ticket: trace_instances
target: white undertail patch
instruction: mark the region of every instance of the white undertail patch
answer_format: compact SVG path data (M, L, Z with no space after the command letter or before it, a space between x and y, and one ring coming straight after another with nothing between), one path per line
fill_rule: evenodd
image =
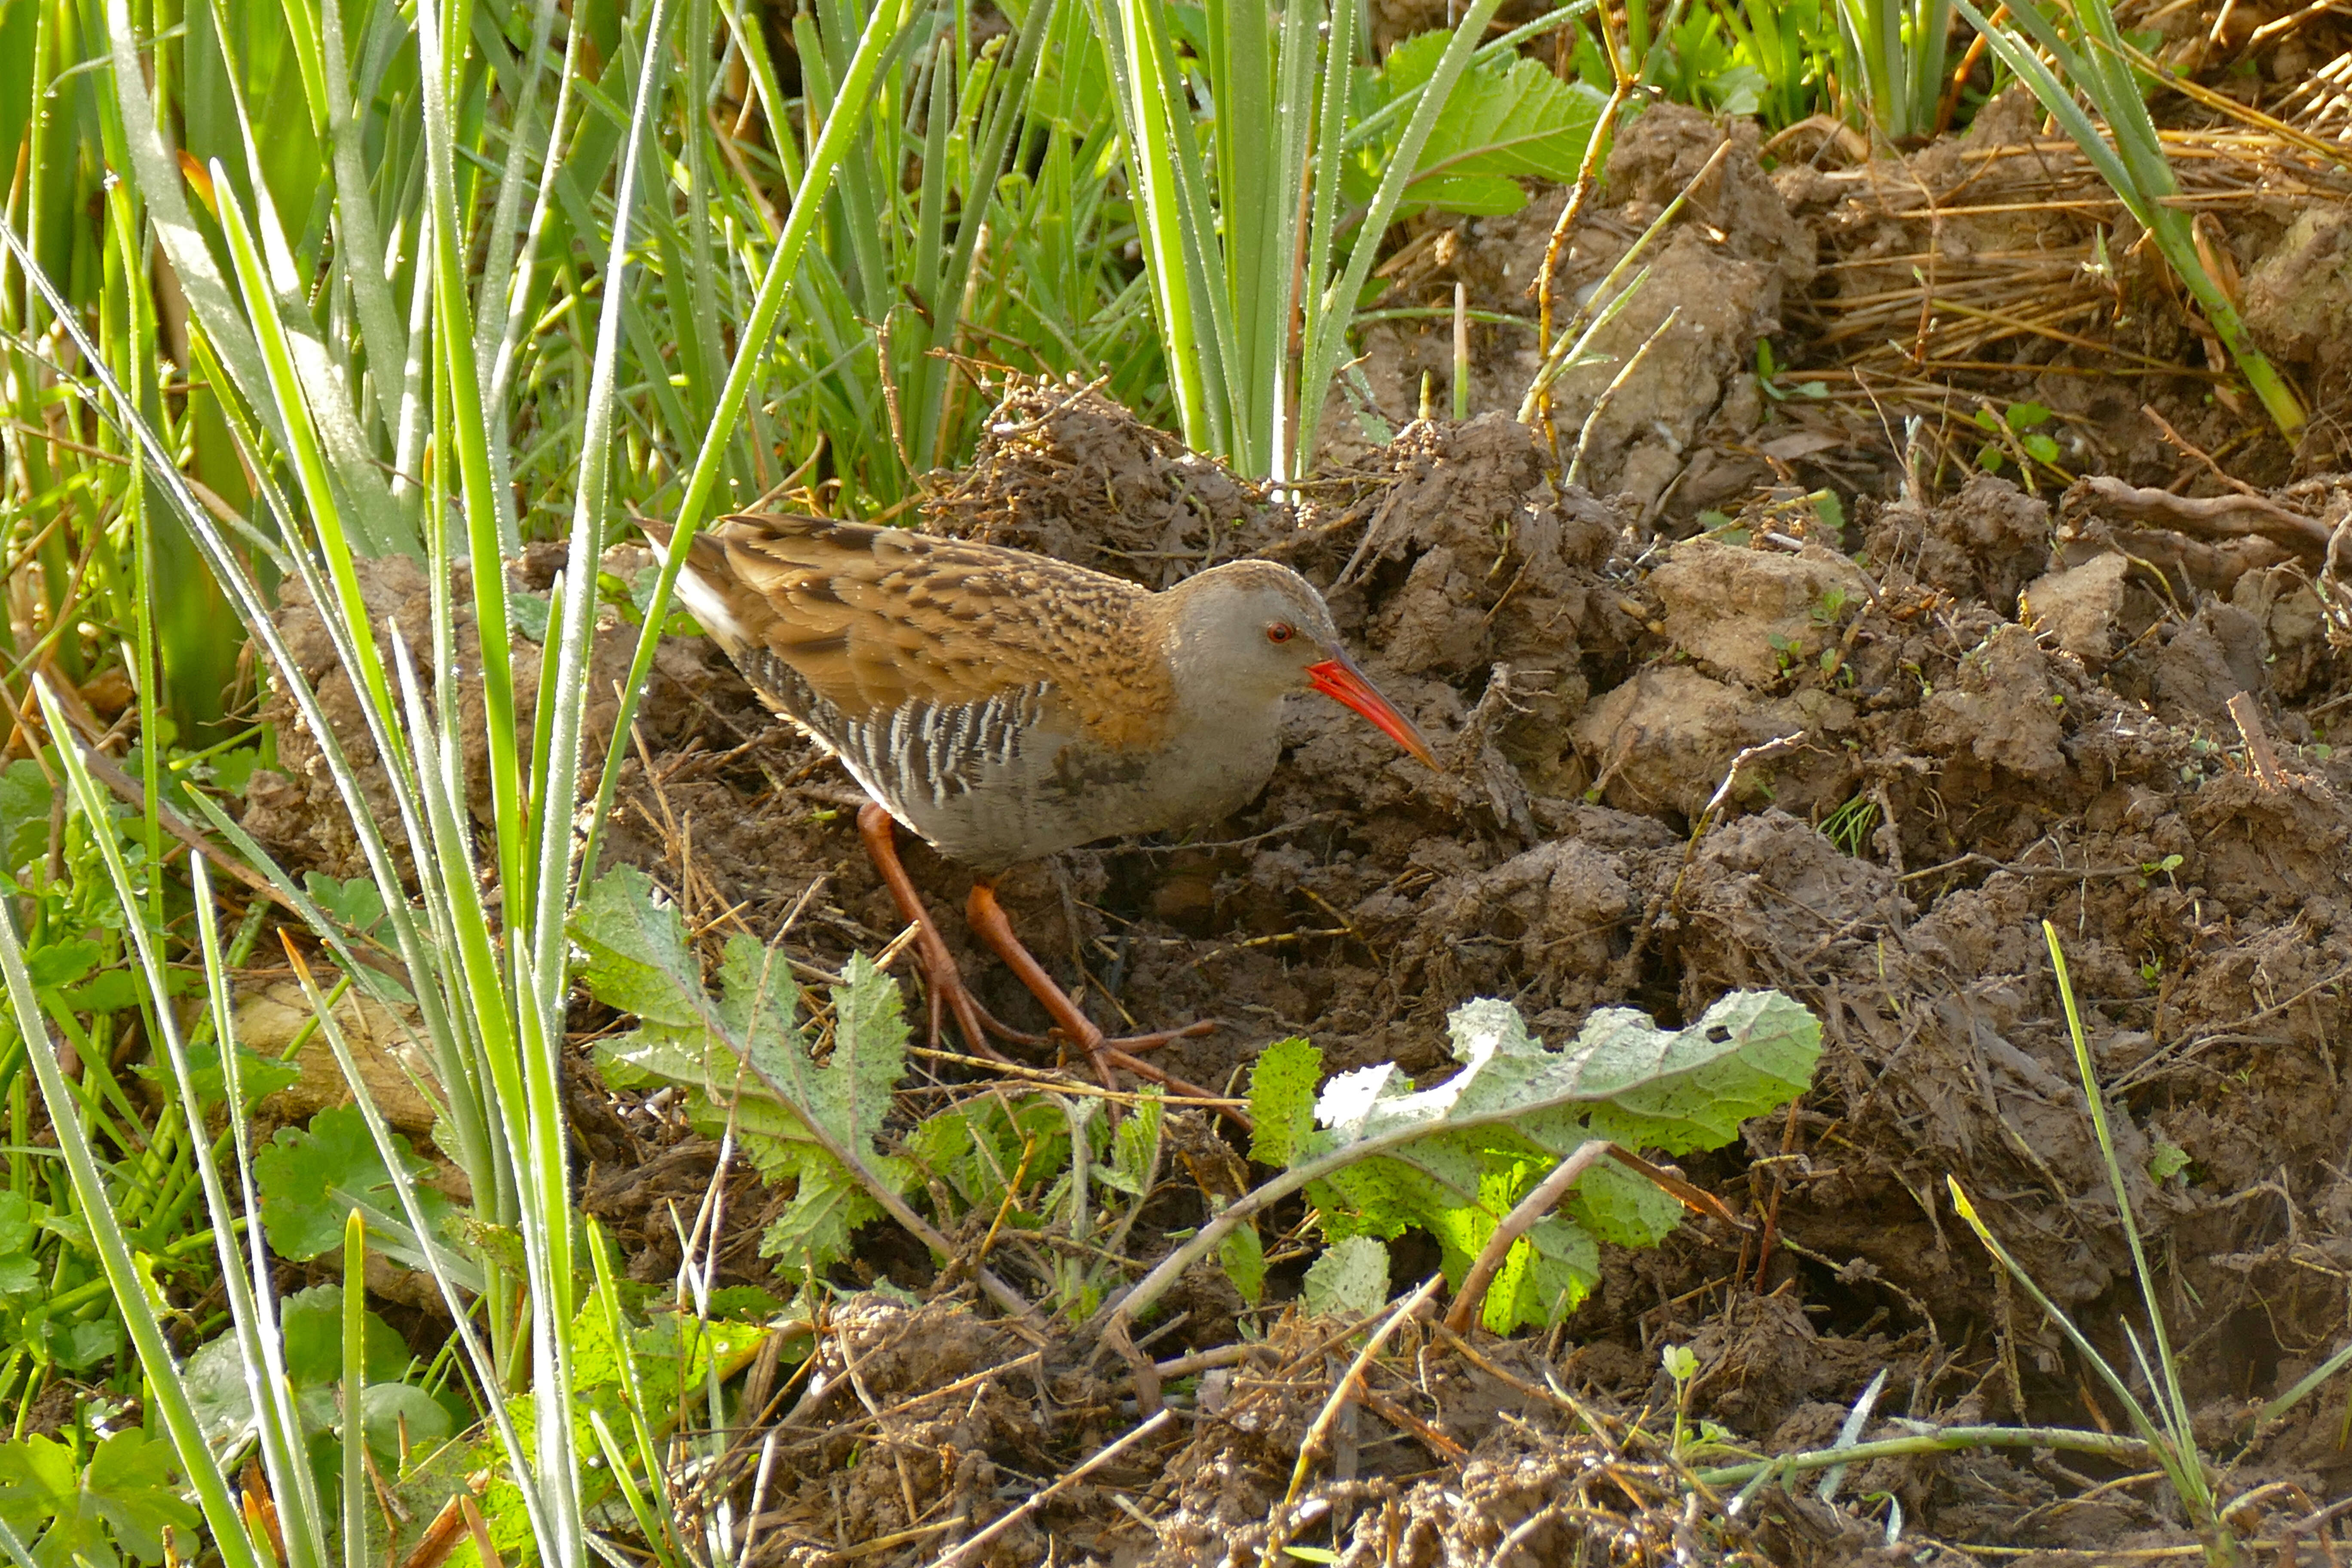
M689 565L681 570L677 582L677 596L706 630L723 644L740 647L746 641L742 628L730 609L724 598Z

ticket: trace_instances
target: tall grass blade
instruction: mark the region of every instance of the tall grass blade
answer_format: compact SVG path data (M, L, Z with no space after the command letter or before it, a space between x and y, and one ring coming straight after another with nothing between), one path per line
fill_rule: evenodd
M749 316L737 335L738 347L673 521L674 538L648 603L602 772L576 879L584 882L594 876L602 825L609 812L630 730L691 537L698 530L732 442L762 349L776 324L820 215L824 195L841 165L874 89L881 65L905 28L914 0L881 0L870 15L807 161L807 166Z
M2189 215L2177 205L2179 187L2126 57L2107 0L2075 0L2074 11L2084 28L2084 43L2079 49L2062 36L2054 18L2035 0L2011 0L2009 13L2059 67L2054 70L2014 33L1992 24L1968 0L1951 0L1961 15L1983 36L1992 53L2049 110L2159 248L2277 427L2291 444L2300 436L2309 418L2294 393L2253 342L2230 296L2199 258ZM2069 81L2081 88L2098 110L2115 141L2111 146L2074 99Z
M72 1089L64 1077L26 963L12 900L0 900L0 965L16 1020L26 1041L26 1056L46 1104L72 1191L103 1274L120 1306L128 1334L148 1380L149 1406L169 1436L226 1568L265 1568L222 1475L214 1462L155 1310L159 1296L137 1265L114 1213L113 1201L82 1124ZM36 683L37 693L46 697L46 683ZM160 983L160 971L148 978Z
M1337 280L1312 278L1305 319L1295 472L1311 471L1324 396L1339 363L1356 305L1372 268L1385 230L1402 200L1440 112L1472 57L1501 0L1468 0L1454 36L1431 76L1360 223L1346 267ZM1335 58L1327 62L1327 71L1342 71L1347 62Z

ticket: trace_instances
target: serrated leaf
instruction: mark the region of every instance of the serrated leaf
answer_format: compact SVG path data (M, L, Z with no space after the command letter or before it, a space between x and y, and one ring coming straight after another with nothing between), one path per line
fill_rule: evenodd
M254 1173L262 1196L263 1223L273 1248L287 1258L303 1262L340 1247L350 1211L356 1206L366 1214L369 1229L386 1253L415 1267L422 1266L389 1172L356 1106L344 1105L319 1111L307 1129L283 1128L254 1158ZM419 1182L415 1194L427 1223L438 1228L456 1210L448 1197ZM413 1179L430 1172L430 1163L414 1154L406 1138L394 1134L393 1142Z
M1266 1269L1262 1242L1254 1224L1244 1222L1224 1237L1219 1251L1219 1261L1223 1272L1247 1304L1256 1306L1262 1299Z
M388 913L381 889L373 879L363 876L342 880L314 870L304 873L304 888L315 902L355 933L365 935L383 921Z
M1291 1163L1303 1139L1312 1131L1316 1087L1322 1074L1322 1053L1303 1038L1293 1037L1273 1043L1261 1052L1253 1068L1248 1093L1250 1115L1255 1122L1250 1156L1262 1163L1279 1168Z
M59 998L69 1010L79 1013L111 1013L133 1007L147 995L144 984L126 969L112 969L99 973L86 983L63 989Z
M762 1236L761 1252L819 1271L848 1254L851 1232L882 1213L865 1184L810 1132L813 1125L880 1181L904 1192L917 1177L908 1162L882 1154L875 1144L904 1068L908 1031L897 983L861 954L853 957L831 995L835 1020L831 1055L821 1064L794 1019L798 993L779 956L747 936L731 939L722 955L717 996L705 989L681 917L635 868L620 868L597 880L575 913L571 933L585 957L582 975L596 998L638 1016L641 1028L599 1043L596 1055L610 1081L625 1086L665 1081L687 1089L689 1121L713 1137L731 1125L749 1159L768 1181L794 1184L793 1201Z
M1431 207L1490 216L1517 211L1528 200L1519 180L1540 179L1566 184L1574 179L1606 97L1580 82L1563 82L1540 63L1517 55L1475 64L1459 78L1422 151L1399 217ZM1453 37L1449 31L1429 31L1406 39L1393 47L1371 84L1376 103L1387 103L1428 83ZM1388 136L1350 162L1345 186L1350 202L1368 201L1402 136L1402 121Z
M301 1081L302 1072L299 1064L251 1050L238 1045L239 1086L247 1108ZM200 1105L218 1104L225 1099L226 1084L217 1042L208 1042L184 1050L190 1074ZM144 1079L170 1090L177 1081L168 1063L149 1062L137 1065L131 1069Z
M119 1353L124 1344L125 1330L120 1320L109 1317L83 1322L58 1317L43 1317L37 1329L40 1344L61 1369L73 1372L86 1371Z
M1307 1311L1320 1315L1345 1314L1368 1317L1387 1303L1391 1275L1388 1249L1381 1243L1366 1236L1344 1237L1330 1247L1307 1268L1301 1291Z
M1090 1165L1092 1176L1102 1185L1137 1198L1144 1196L1156 1167L1159 1139L1165 1110L1163 1094L1156 1085L1144 1089L1132 1113L1121 1119L1112 1137L1109 1161Z
M172 1448L135 1427L112 1434L98 1443L86 1469L77 1470L69 1446L40 1436L0 1445L0 1515L22 1540L39 1532L31 1555L40 1568L117 1568L124 1554L150 1565L163 1560L163 1530L172 1529L184 1540L192 1539L199 1522L197 1512L180 1499Z
M573 941L586 955L580 976L598 1000L635 1016L647 1024L691 1025L700 1022L704 1003L699 967L688 943L683 921L674 905L657 900L652 881L635 868L623 866L603 874L577 903L569 929Z
M896 982L858 953L845 967L845 984L831 991L835 1016L832 1058L820 1068L797 1038L780 1043L768 1078L789 1098L793 1113L814 1118L836 1142L882 1181L903 1192L914 1174L904 1161L881 1155L874 1145L903 1068L908 1032ZM849 1254L851 1232L883 1212L860 1181L813 1141L789 1144L800 1186L793 1204L761 1237L761 1255L791 1258L817 1270Z
M1069 1121L1061 1108L1041 1097L1007 1098L993 1095L933 1114L918 1126L906 1141L908 1156L927 1176L943 1183L965 1208L997 1209L1003 1202L1007 1183L1026 1165L1025 1184L1032 1185L1045 1173L1062 1171L1069 1162ZM1007 1224L1032 1226L1035 1220L1017 1207L1007 1215Z
M252 775L261 763L258 748L240 747L213 753L204 766L212 783L226 793L241 797L247 792Z
M32 948L26 954L26 966L37 989L52 990L79 982L96 968L103 954L100 942L78 936Z

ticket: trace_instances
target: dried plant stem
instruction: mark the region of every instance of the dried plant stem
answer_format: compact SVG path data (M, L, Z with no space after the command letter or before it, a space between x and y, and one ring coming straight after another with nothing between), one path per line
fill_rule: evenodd
M1552 1172L1503 1218L1472 1263L1444 1321L1447 1328L1457 1334L1466 1332L1475 1321L1488 1288L1513 1245L1559 1203L1585 1171L1609 1153L1612 1144L1606 1138L1587 1141L1561 1160Z
M1632 82L1620 68L1611 95L1597 120L1580 162L1578 175L1549 237L1536 281L1538 308L1538 344L1549 344L1554 341L1556 281L1562 251L1598 183L1598 165L1612 135L1614 121ZM1537 414L1546 432L1548 444L1557 458L1558 437L1552 427L1549 386L1537 395Z
M1580 430L1576 450L1565 474L1564 483L1574 485L1579 479L1591 435L1619 390L1629 383L1664 336L1680 320L1681 305L1672 308L1594 401Z
M1304 1487L1308 1471L1367 1368L1405 1321L1417 1313L1443 1283L1443 1273L1433 1275L1393 1310L1371 1335L1335 1386L1303 1440L1284 1501L1276 1515L1261 1556L1259 1568L1273 1568L1286 1546L1290 1515Z
M1792 1454L1695 1472L1693 1479L1701 1485L1718 1488L1741 1485L1769 1471L1793 1474L1913 1454L1963 1451L1989 1447L2039 1447L2088 1453L2123 1462L2143 1462L2151 1456L2152 1446L2140 1438L2072 1428L1987 1426L1954 1426L1931 1433Z
M2265 790L2275 791L2283 787L2284 778L2275 750L2262 721L2259 705L2250 693L2241 691L2228 700L2227 710L2240 731L2254 773Z
M1641 234L1594 289L1590 300L1555 338L1545 340L1546 358L1531 382L1517 416L1520 423L1533 423L1537 407L1553 382L1577 359L1589 332L1583 330L1587 320L1610 308L1602 301L1621 302L1620 283L1678 215L1694 192L1717 171L1735 143L1727 135L1715 149L1709 158Z
M991 1542L1043 1505L1143 1439L1163 1428L1174 1419L1172 1412L1162 1410L1022 1502L1003 1516L938 1559L931 1568L956 1568L973 1560Z

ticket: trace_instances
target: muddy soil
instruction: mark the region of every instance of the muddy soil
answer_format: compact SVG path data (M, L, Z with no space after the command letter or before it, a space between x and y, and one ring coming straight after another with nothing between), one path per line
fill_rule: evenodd
M2278 350L2324 414L2300 450L2259 434L2240 443L2250 487L2188 461L2245 429L2190 372L2116 384L2033 338L1968 394L2049 400L2090 479L1969 477L1976 443L1759 382L1755 341L1779 334L1799 375L1843 374L1824 324L1918 243L1877 193L2023 178L1983 149L2032 144L2033 124L2002 110L1963 141L1873 165L1765 160L1741 128L1655 258L1667 288L1622 315L1604 346L1622 359L1684 303L1638 384L1573 372L1554 397L1552 434L1492 412L1456 426L1410 417L1423 370L1450 374L1450 339L1379 328L1365 365L1393 438L1348 437L1316 483L1277 499L1081 386L1011 385L977 462L935 483L924 526L1044 551L1157 586L1236 554L1284 559L1324 588L1342 632L1446 764L1433 774L1336 705L1299 699L1274 782L1244 813L1190 837L1092 846L1006 877L1000 892L1031 946L1107 1026L1223 1021L1160 1058L1192 1082L1236 1086L1267 1041L1305 1034L1334 1071L1383 1060L1436 1068L1447 1009L1475 996L1507 996L1553 1040L1605 1004L1680 1023L1733 987L1779 986L1821 1016L1828 1046L1811 1093L1689 1172L1757 1227L1694 1222L1658 1252L1610 1254L1603 1285L1556 1334L1465 1348L1409 1331L1374 1379L1392 1416L1358 1410L1346 1463L1284 1506L1299 1440L1331 1389L1330 1328L1244 1310L1220 1279L1194 1281L1156 1356L1226 1355L1244 1317L1264 1336L1192 1413L1009 1531L987 1562L1244 1563L1309 1522L1345 1563L1489 1562L1512 1539L1546 1563L1619 1542L1621 1561L1871 1563L1898 1505L1909 1562L1966 1562L1935 1542L2116 1552L2193 1542L2160 1481L2035 1450L1885 1460L1848 1479L1836 1507L1795 1485L1737 1516L1660 1463L1664 1345L1697 1352L1685 1412L1768 1454L1825 1445L1873 1377L1888 1374L1873 1436L1915 1423L2126 1426L2123 1409L1958 1216L1953 1182L2052 1300L2121 1365L2138 1296L2053 980L2044 921L2062 942L2200 1436L2257 1535L2352 1490L2340 1383L2261 1432L2247 1420L2352 1334L2352 763L2329 741L2352 696L2352 626L2326 551L2352 511L2352 477L2332 471L2352 334L2331 270L2293 299L2268 284L2334 243L2330 209L2251 206L2232 229L2253 309L2279 308ZM920 1308L859 1302L821 1353L857 1361L863 1414L808 1395L789 1426L766 1562L929 1561L942 1517L989 1518L1135 1426L1135 1393L1116 1364L988 1321L952 1289ZM631 763L607 852L654 871L697 922L776 938L821 969L888 942L898 923L854 832L855 786L804 741L772 721L714 649L687 638L665 650L648 768ZM1635 121L1559 255L1571 299L1708 163L1726 131L1663 106ZM641 1278L667 1278L658 1201L708 1178L706 1157L640 1118L590 1177L588 1202L632 1236ZM1566 195L1555 192L1512 217L1456 226L1406 289L1465 279L1493 308L1519 311ZM1957 256L2088 243L2048 214L1939 230ZM946 935L987 1005L1017 1026L1045 1026L1031 997L949 918ZM1528 334L1482 339L1475 405L1515 409L1533 363ZM880 1234L848 1278L931 1290L929 1264ZM2193 332L2144 300L2130 353L2193 360ZM961 909L970 875L910 844L915 880L940 909ZM728 1278L765 1282L748 1192ZM2142 400L2170 410L2171 441L2136 414ZM1404 1242L1395 1278L1429 1271Z
M1004 889L1016 921L1104 1023L1224 1019L1218 1034L1168 1047L1166 1066L1198 1083L1236 1084L1265 1041L1304 1033L1337 1069L1391 1058L1418 1072L1439 1066L1445 1010L1475 995L1509 996L1551 1038L1605 1004L1685 1020L1731 987L1780 986L1819 1013L1830 1045L1811 1095L1693 1173L1775 1229L1773 1243L1694 1225L1660 1253L1613 1257L1605 1283L1552 1343L1559 1386L1621 1415L1654 1395L1660 1344L1697 1348L1690 1412L1769 1448L1819 1445L1875 1373L1892 1373L1889 1416L1950 1422L2122 1423L2054 1328L2004 1283L1948 1194L1954 1179L2044 1290L2114 1354L2135 1288L2053 984L2042 921L2063 942L2147 1247L2163 1261L2173 1336L2210 1439L2254 1478L2321 1500L2352 1486L2326 1400L2247 1447L2239 1423L2340 1342L2352 1234L2345 982L2352 977L2352 767L2325 740L2348 694L2341 633L2302 562L2245 567L2226 585L2164 574L2133 542L2210 547L2079 497L2057 508L1988 476L1936 502L1861 500L1843 531L1767 496L1749 528L1670 539L1633 502L1557 484L1535 433L1502 417L1412 427L1294 507L1280 506L1081 389L1023 387L1008 401L995 446L934 506L931 526L1041 547L1153 584L1233 552L1278 554L1320 584L1372 677L1430 734L1447 771L1432 775L1336 706L1301 700L1276 780L1240 816L1183 840L1102 845L1024 871ZM826 965L891 933L891 907L858 850L839 775L784 731L739 750L751 720L664 757L658 790L634 777L613 844L761 932L798 908L793 940ZM2077 1486L2042 1461L1980 1457L1898 1467L1878 1483L1925 1536L2071 1547L2185 1539L2146 1484L2068 1507ZM1173 1464L1159 1561L1209 1562L1269 1518L1297 1434L1202 1423ZM1548 1447L1515 1421L1455 1436L1470 1465L1422 1499L1411 1453L1346 1496L1371 1542L1427 1522ZM1160 1355L1228 1343L1238 1303L1209 1281ZM991 1008L1039 1027L1033 1003L950 920L948 933ZM2352 479L2282 499L2329 527L2352 514ZM916 849L916 879L943 909L959 905L969 876Z

